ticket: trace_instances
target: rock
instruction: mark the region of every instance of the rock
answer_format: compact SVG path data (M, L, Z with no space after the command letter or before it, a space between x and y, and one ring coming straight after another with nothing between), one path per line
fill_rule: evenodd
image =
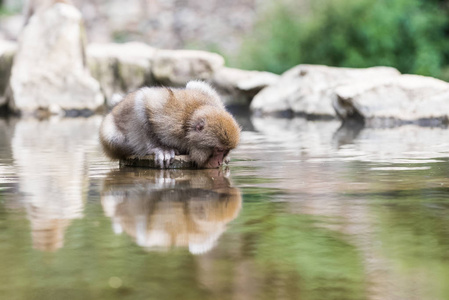
M335 90L334 105L336 111L342 119L360 118L373 125L387 126L410 122L433 125L440 122L447 123L449 116L449 83L434 78L416 75L403 75L390 78L380 78L377 80L369 82L359 82L339 87Z
M180 86L184 86L188 81L197 79L200 80L210 80L215 72L224 65L224 58L217 54L203 51L187 50L158 50L155 55L152 67L152 72L155 79L158 82L165 85Z
M160 169L155 162L154 155L149 155L144 157L140 157L132 156L128 158L120 160L120 167L142 167L149 168ZM197 169L197 168L187 155L176 155L173 162L169 167L169 169Z
M0 39L10 40L15 41L19 35L23 27L24 22L24 18L22 14L13 15L9 15L7 12L7 14L3 14L0 18ZM5 4L3 1L2 8L5 8Z
M137 157L133 156L125 159L120 160L120 166L133 167L139 167L154 168L159 169L155 162L154 155L150 155L143 157ZM176 156L175 155L175 159L169 167L171 169L179 169L181 168L186 169L190 169L195 168L193 162L191 162L188 156L184 155Z
M35 112L39 110L48 110L51 104L54 112L57 105L63 110L96 110L104 104L104 98L100 91L99 83L90 75L85 64L84 41L84 34L81 13L74 7L68 4L58 3L49 8L33 15L20 36L18 48L14 61L11 73L10 84L11 92L9 96L10 100L9 105L12 110L19 111L26 114Z
M336 113L332 105L332 100L333 90L338 86L354 82L371 81L380 78L399 76L400 74L396 69L387 67L376 67L364 69L341 68L316 65L299 65L283 73L278 83L264 89L256 95L251 103L251 110L258 115L267 115L288 112L295 114L301 115L321 117L336 117Z
M57 0L59 1L51 0L27 0L25 4L23 11L24 17L24 25L28 24L29 20L32 16L32 15L37 14L51 7L56 2L60 2L73 5L73 2L70 0Z
M106 44L90 44L87 48L87 60L89 68L92 74L100 83L102 90L109 102L115 93L124 94L141 87L154 84L154 82L151 71L152 60L156 50L146 44L137 42L129 42L131 43L119 44L112 43Z
M211 83L217 90L226 105L248 105L253 98L259 91L268 86L274 84L278 81L280 76L269 72L249 71L232 68L223 67L216 71L213 76Z
M5 93L9 82L11 70L12 65L14 56L17 49L17 43L0 40L0 108L6 104L6 98Z

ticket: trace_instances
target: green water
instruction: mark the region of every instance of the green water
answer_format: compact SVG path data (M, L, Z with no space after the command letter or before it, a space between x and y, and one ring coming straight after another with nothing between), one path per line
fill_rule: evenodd
M97 139L97 130L102 117L93 117L86 119L0 120L0 299L316 299L449 299L449 133L448 129L407 126L389 129L361 129L341 128L337 121L315 122L300 119L241 119L244 129L241 145L235 150L228 170L184 171L164 171L137 169L122 169L102 156Z

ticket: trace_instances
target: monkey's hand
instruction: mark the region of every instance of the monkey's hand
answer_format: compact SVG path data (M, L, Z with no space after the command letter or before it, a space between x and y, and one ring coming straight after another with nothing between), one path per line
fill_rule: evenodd
M175 155L175 151L172 149L168 150L159 148L155 148L151 151L155 156L155 161L157 166L163 169L168 168L171 163L173 162Z

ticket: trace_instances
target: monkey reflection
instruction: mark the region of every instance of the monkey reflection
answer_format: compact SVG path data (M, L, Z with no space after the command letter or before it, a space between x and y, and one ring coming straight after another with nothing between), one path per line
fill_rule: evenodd
M123 169L118 171L113 171L105 178L101 198L105 214L112 219L114 230L117 234L125 232L134 238L137 244L149 250L166 250L173 247L187 247L192 254L202 254L212 249L220 236L226 230L226 224L238 216L241 206L241 195L237 188L230 187L230 183L221 170L135 170Z

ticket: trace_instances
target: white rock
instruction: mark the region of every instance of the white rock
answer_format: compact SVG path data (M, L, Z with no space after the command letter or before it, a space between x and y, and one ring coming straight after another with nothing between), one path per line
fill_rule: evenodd
M261 114L272 114L280 112L290 111L296 114L312 115L317 116L328 116L335 117L336 114L332 106L332 100L333 90L340 85L347 84L354 82L375 80L377 78L394 77L400 74L396 69L387 67L376 67L364 69L340 68L315 65L299 65L285 72L277 83L264 89L256 95L251 104L251 111Z
M24 22L24 18L22 14L18 14L16 15L3 15L0 19L0 39L13 40L15 41L19 35L23 27ZM3 8L5 8L5 4L3 2Z
M92 74L100 83L103 92L109 101L115 93L124 94L144 86L154 84L151 71L152 62L156 50L146 44L137 42L129 42L131 43L119 44L112 43L104 44L90 44L87 48L87 59L89 68Z
M166 85L183 86L189 81L194 79L207 80L211 79L215 72L224 65L224 58L217 54L203 51L187 50L158 50L155 55L154 61L152 67L152 72L154 77L158 82Z
M447 119L449 116L449 84L443 81L434 78L416 75L402 75L402 76L380 79L370 82L360 82L339 87L335 89L334 106L337 113L343 119L347 119L356 117L360 117L366 120L389 120L416 121L424 119Z
M51 104L57 105L64 110L95 110L104 104L104 98L100 91L99 83L90 75L85 65L84 40L84 34L81 13L74 7L67 4L58 3L32 16L28 24L24 29L19 39L19 44L12 68L10 82L11 92L9 105L11 109L25 113L31 113L39 109L48 109Z
M280 76L269 72L250 71L224 67L215 72L211 81L212 85L216 88L224 102L228 105L232 104L243 105L247 105L258 92L264 88L277 82Z
M17 49L17 45L16 43L3 40L0 40L0 107L6 105L6 98L5 93L9 82L11 69L13 61L13 58Z

